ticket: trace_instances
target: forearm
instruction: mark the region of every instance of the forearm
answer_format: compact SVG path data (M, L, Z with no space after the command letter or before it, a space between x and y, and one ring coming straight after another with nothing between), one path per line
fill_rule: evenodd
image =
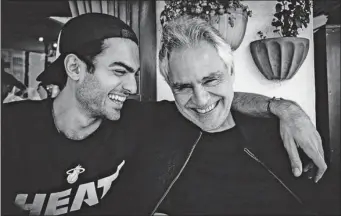
M278 117L285 117L290 112L294 109L300 109L298 105L292 101L286 100L282 100L278 101L274 100L272 101L268 111L268 103L271 98L266 96L252 93L235 92L234 97L232 104L232 109L240 112L247 115L257 117L270 117L275 114Z

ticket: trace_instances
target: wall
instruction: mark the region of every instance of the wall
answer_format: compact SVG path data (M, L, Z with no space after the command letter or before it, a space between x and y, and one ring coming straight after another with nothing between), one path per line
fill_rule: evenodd
M273 29L271 23L275 7L276 1L243 1L243 4L248 5L253 14L249 19L245 36L243 41L239 48L234 52L235 62L235 69L236 73L235 88L236 91L249 92L257 93L273 97L273 96L286 98L296 101L310 117L315 124L315 98L314 63L313 30L313 26L312 22L313 18L311 14L311 22L306 29L299 31L299 37L304 37L310 39L310 48L306 59L297 73L291 80L285 81L270 81L264 78L262 74L260 73L251 56L249 47L249 43L260 38L256 35L258 31L263 31L268 38L275 36L272 32ZM167 84L157 70L157 100L174 100L172 93ZM157 1L156 9L157 23L157 47L159 50L160 44L161 25L159 20L160 14L163 9L165 4L164 1Z
M30 52L29 55L29 75L28 73L29 81L29 87L37 87L39 82L37 81L36 80L37 76L44 70L45 58L45 54L38 53L34 52Z

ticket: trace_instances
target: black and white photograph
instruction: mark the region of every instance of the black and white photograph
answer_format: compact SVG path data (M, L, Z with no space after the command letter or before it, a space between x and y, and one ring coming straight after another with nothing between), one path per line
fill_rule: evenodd
M341 215L340 198L340 72L340 0L166 0L1 0L1 215L153 215L157 216L196 215Z

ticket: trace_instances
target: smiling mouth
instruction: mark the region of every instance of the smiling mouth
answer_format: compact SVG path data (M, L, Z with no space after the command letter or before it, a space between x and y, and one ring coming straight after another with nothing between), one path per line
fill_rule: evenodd
M119 104L123 104L124 102L127 98L126 96L122 96L110 93L109 92L108 96L110 100L114 102Z
M212 104L206 108L205 109L193 108L192 109L196 112L200 114L206 114L210 112L216 108L219 102L218 100L217 102L216 102Z

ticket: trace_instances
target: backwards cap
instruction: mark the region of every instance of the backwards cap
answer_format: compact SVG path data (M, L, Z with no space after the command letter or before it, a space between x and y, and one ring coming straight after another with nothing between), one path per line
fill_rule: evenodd
M64 72L64 63L63 54L72 53L85 44L97 40L103 40L109 38L125 38L133 41L138 45L138 40L133 30L121 20L113 16L100 13L86 13L69 20L63 27L61 31L59 43L59 50L61 55L38 76L36 80L46 84L54 84L60 86L64 85L66 79L66 75Z

